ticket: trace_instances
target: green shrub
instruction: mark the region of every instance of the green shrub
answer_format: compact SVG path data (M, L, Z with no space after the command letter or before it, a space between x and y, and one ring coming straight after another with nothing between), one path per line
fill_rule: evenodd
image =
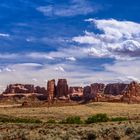
M0 117L0 122L7 123L42 123L42 121L37 119L29 119L21 118L11 117L5 116L7 117Z
M99 122L107 122L109 119L107 115L108 114L104 114L100 113L101 114L97 114L92 116L86 119L88 120L85 120L86 125L87 124Z
M49 123L55 124L57 122L53 119L51 119L46 122Z
M111 118L110 121L127 121L129 119L125 117L113 117L115 118Z
M73 117L69 117L65 119L60 121L59 123L62 124L81 124L82 122L80 117L78 116L71 116Z

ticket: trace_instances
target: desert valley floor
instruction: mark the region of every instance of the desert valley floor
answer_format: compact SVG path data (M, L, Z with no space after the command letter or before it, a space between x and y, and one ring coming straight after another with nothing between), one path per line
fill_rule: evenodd
M0 118L4 116L23 118L38 119L42 121L42 123L0 123L0 140L83 140L95 140L93 139L102 140L140 140L140 104L115 103L96 102L92 103L80 105L67 106L53 107L27 107L29 108L21 107L16 107L12 108L5 105L0 105L1 114L0 112ZM127 117L131 120L126 121L108 122L89 124L48 124L47 121L51 119L58 121L70 116L80 116L82 120L83 120L90 116L90 115L97 114L100 113L106 113L110 117Z

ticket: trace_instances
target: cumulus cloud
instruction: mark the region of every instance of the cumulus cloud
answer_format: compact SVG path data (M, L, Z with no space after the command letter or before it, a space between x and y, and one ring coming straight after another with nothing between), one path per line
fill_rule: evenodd
M55 16L66 17L80 15L87 15L89 13L95 12L99 10L102 7L96 4L95 5L91 4L88 0L70 0L70 3L66 4L62 4L62 3L57 5L53 5L43 6L38 7L37 10L43 13L44 15L49 16Z
M127 21L120 21L113 19L104 20L106 19L99 20L95 19L89 19L85 21L87 21L92 23L101 33L93 32L88 32L86 31L84 36L78 36L73 38L72 40L80 44L84 44L88 45L84 49L86 53L95 57L115 58L116 59L133 59L140 56L140 24L138 23Z

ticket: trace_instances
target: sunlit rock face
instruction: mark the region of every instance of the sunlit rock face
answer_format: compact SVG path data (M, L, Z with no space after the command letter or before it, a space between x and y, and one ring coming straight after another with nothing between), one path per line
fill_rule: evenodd
M67 81L66 79L59 79L57 85L56 90L57 88L56 95L57 97L61 97L66 96L64 97L68 96L69 93Z
M55 97L56 89L55 82L54 78L53 80L49 80L47 84L47 93L49 98L52 99Z
M71 100L79 101L83 99L83 87L70 87L69 89L69 93Z
M104 92L105 84L101 83L94 83L89 86L84 87L84 89L83 93L85 101L86 100L94 100L98 97L96 96L100 96L98 95L101 94Z
M105 84L101 83L95 83L91 84L91 93L95 98L96 96L96 94L100 94L104 92Z
M140 103L140 83L134 81L130 83L124 92L124 94L122 98L122 101L130 103L132 102L133 103Z
M9 84L11 85L7 86L6 90L3 92L6 94L11 93L15 94L13 93L34 93L34 88L35 90L34 85L26 84Z

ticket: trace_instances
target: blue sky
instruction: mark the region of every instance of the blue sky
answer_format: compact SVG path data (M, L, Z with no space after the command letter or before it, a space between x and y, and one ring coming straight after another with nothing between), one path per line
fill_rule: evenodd
M86 85L95 82L126 82L132 80L139 80L140 78L140 16L140 0L131 1L133 0L66 0L6 0L1 0L0 7L0 78L1 90L8 84L17 82L39 84L44 86L47 80L53 78L57 79L60 78L68 78L70 85Z

